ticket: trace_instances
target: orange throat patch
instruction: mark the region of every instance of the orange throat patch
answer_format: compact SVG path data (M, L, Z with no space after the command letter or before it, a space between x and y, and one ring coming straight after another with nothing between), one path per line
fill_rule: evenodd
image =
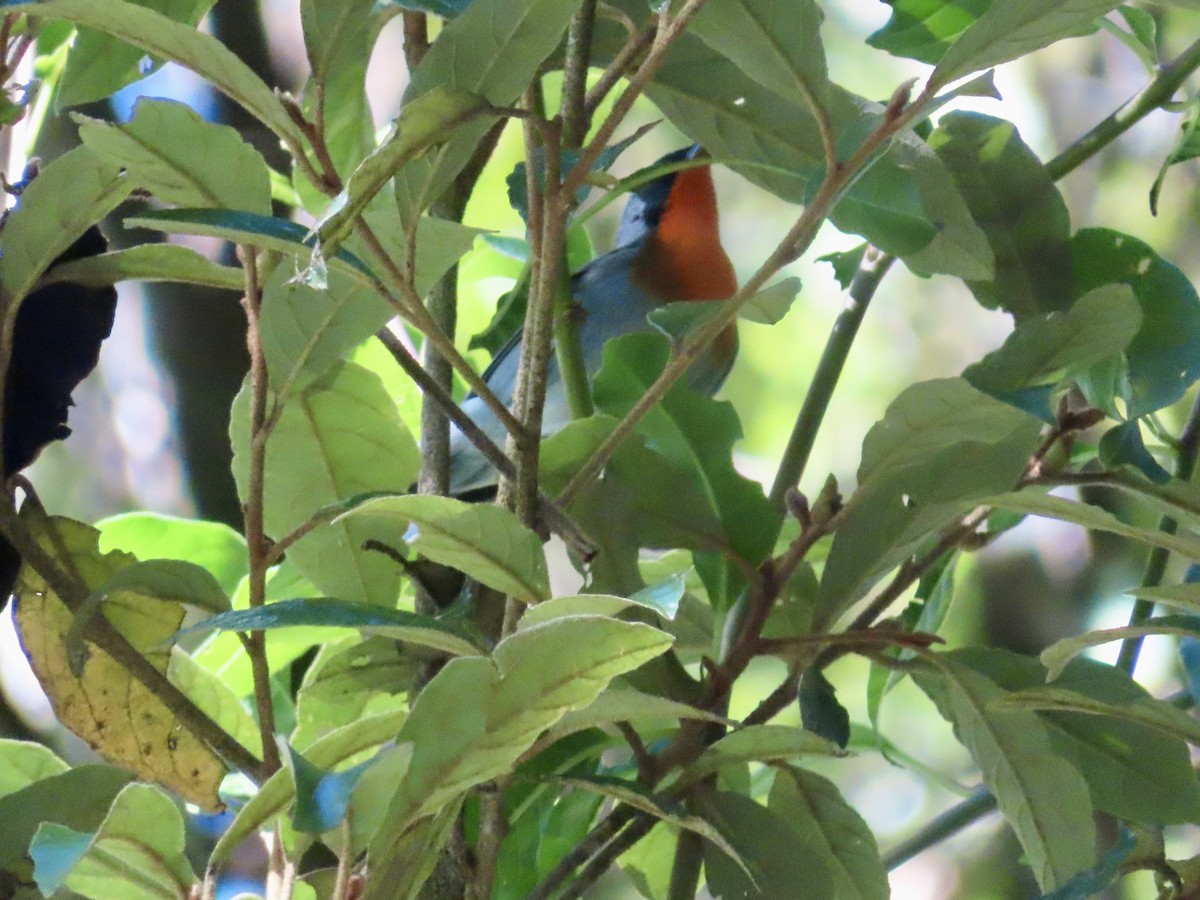
M666 301L697 301L726 299L737 291L737 282L732 265L721 244L715 192L709 170L705 167L680 171L676 176L657 228L647 239L634 264L637 279L655 295Z

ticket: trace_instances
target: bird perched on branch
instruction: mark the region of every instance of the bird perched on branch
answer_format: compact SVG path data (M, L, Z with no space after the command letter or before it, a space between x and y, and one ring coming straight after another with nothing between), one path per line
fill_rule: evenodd
M626 204L617 234L617 248L585 265L571 279L571 294L580 311L578 328L586 372L592 378L601 366L605 342L620 335L653 330L647 314L668 303L727 299L737 291L734 269L720 242L716 196L708 165L663 174L637 189ZM451 495L465 495L496 485L498 473L459 430L451 429ZM688 379L694 389L710 395L720 387L732 366L737 349L736 329L732 325L689 370ZM511 404L518 364L521 334L519 330L494 358L483 377L502 402ZM571 419L562 377L551 359L542 431L544 437L562 429ZM481 399L472 395L463 402L464 411L495 441L503 446L506 430ZM701 149L694 145L663 156L654 167L698 159Z

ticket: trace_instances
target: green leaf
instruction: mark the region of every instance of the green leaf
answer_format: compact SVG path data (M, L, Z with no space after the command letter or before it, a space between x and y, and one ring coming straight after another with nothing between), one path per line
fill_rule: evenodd
M10 13L24 12L46 19L63 19L102 31L155 56L176 62L192 70L240 105L291 146L302 146L304 138L272 90L244 63L217 39L154 11L120 0L105 0L104 4L89 0L49 0L45 2L3 3L3 8Z
M311 385L284 406L266 445L264 524L268 534L279 539L306 522L319 510L363 493L407 491L420 469L420 453L377 376L357 365L345 363L334 368L325 379ZM371 535L359 522L345 521L319 527L288 550L289 560L324 594L394 607L399 591L399 575L393 562L362 547ZM233 470L241 498L245 501L249 474L249 390L245 386L234 402L230 432L234 449Z
M1125 465L1133 466L1155 484L1167 484L1171 479L1170 473L1160 465L1146 447L1142 435L1139 420L1133 420L1113 427L1102 437L1098 449L1100 461L1107 467L1116 468Z
M1171 151L1163 161L1150 192L1150 207L1152 214L1157 215L1159 197L1169 169L1177 164L1200 156L1200 98L1192 98L1190 102L1190 111L1181 123L1180 132ZM1121 12L1127 10L1145 15L1144 11L1126 5Z
M819 668L814 666L806 670L801 680L798 700L804 728L828 740L841 748L845 748L850 738L850 728L849 713L837 698L835 689Z
M45 778L60 774L68 769L67 764L48 748L36 743L11 739L0 739L0 799Z
M779 816L797 836L802 844L819 854L836 887L833 896L865 900L885 900L890 896L887 873L881 860L875 838L868 824L846 800L833 782L813 772L790 766L780 766L769 795L768 809Z
M410 653L391 638L377 636L364 639L356 634L323 645L307 671L296 695L296 726L289 741L292 746L302 751L333 728L349 724L365 715L406 708L404 696L413 682L418 663L417 654Z
M831 874L817 850L803 842L780 816L746 796L730 792L711 792L701 796L695 806L696 811L723 835L738 856L732 857L712 842L705 845L705 871L709 891L717 898L766 897L794 897L797 886L802 885L806 897L835 897Z
M406 107L434 91L480 95L493 105L506 106L514 103L548 57L557 48L578 5L578 0L474 0L466 11L447 23L413 74L403 99ZM445 191L459 171L466 165L492 120L483 118L460 127L451 140L436 153L406 166L397 176L395 194L402 217L409 222Z
M22 866L31 842L42 822L54 822L78 831L93 832L98 828L114 799L135 777L131 772L108 765L85 764L40 779L0 798L0 821L4 821L4 828L0 830L0 870L11 871Z
M1028 388L1058 384L1091 366L1120 355L1137 333L1142 321L1141 311L1132 292L1125 285L1109 284L1090 291L1078 299L1068 311L1033 314L1023 318L1001 347L965 369L962 377L976 388L997 398L1008 401ZM1049 415L1047 406L1042 412Z
M265 281L259 330L271 380L277 392L286 395L324 374L331 366L384 327L395 314L393 306L380 296L377 287L355 272L353 278L342 271L331 271L321 288L306 284L293 265L280 264ZM443 220L424 217L418 221L414 286L423 297L460 257L472 248L478 230ZM403 267L406 250L402 230L394 214L372 212L365 215L392 260Z
M1075 292L1085 292L1107 284L1126 284L1132 289L1142 311L1141 327L1125 352L1128 368L1128 385L1124 393L1127 418L1137 418L1165 407L1179 400L1200 375L1200 298L1186 275L1178 268L1158 255L1148 244L1132 236L1108 229L1082 229L1072 237L1070 247L1075 269Z
M392 711L386 713L367 716L349 725L338 728L321 737L305 750L305 758L314 765L329 770L341 763L394 739L406 717L405 711ZM246 839L277 816L284 812L295 796L295 784L290 771L285 768L274 773L238 813L233 822L217 842L210 855L210 864L215 865L222 861Z
M210 617L179 632L176 637L192 633L215 630L245 632L305 626L327 628L350 628L432 648L449 654L474 656L479 654L479 649L453 627L428 616L403 610L383 608L359 602L323 598L282 600L259 607L237 610Z
M1187 582L1182 584L1153 587L1135 587L1129 589L1125 592L1131 596L1150 600L1200 615L1200 582Z
M218 677L238 698L251 699L254 693L254 673L239 636L229 632L211 633L192 654L194 661ZM312 647L337 635L318 627L301 627L265 631L265 651L270 670L276 672L283 670ZM267 571L266 603L318 594L317 590L287 560ZM233 606L236 610L249 608L249 579L243 578L233 597Z
M374 859L383 859L409 826L472 787L508 770L516 759L567 712L589 705L612 679L665 652L671 644L670 636L649 626L593 616L580 616L558 619L504 638L496 647L492 659L463 657L451 661L426 685L414 705L398 740L413 742L413 761L397 790L385 824L371 846Z
M100 533L100 548L103 552L118 549L144 560L159 559L178 559L196 564L212 574L226 594L232 594L247 571L246 544L242 536L223 523L187 519L147 512L118 514L95 524Z
M1138 845L1136 837L1130 829L1122 826L1117 844L1106 851L1094 867L1075 876L1058 890L1044 896L1041 900L1085 900L1101 894L1120 880L1125 873L1125 864Z
M61 883L73 891L88 897L105 898L120 896L129 900L175 900L187 897L197 880L184 853L184 823L179 807L161 791L149 785L131 784L122 790L84 852L72 865L66 865L70 857L83 843L78 833L68 834L62 826L42 826L29 849L36 865L35 876L41 887L51 893ZM56 879L43 885L43 879L48 865Z
M297 277L293 266L284 263L277 266L264 283L260 329L261 341L271 383L277 394L286 397L320 377L354 348L382 328L394 313L392 307L371 287L340 273L330 273L327 286L320 289L307 285Z
M731 60L754 81L790 101L800 97L819 108L825 108L830 90L820 30L824 15L815 2L804 0L781 4L770 0L732 0L702 7L688 29L719 53Z
M1124 703L1106 702L1083 693L1051 685L1014 692L998 704L1003 708L1029 709L1044 712L1074 712L1131 722L1147 727L1195 745L1200 745L1200 725L1191 715L1169 703L1146 696ZM1198 792L1193 789L1192 798L1194 802ZM1197 631L1194 627L1188 634L1194 636ZM1145 633L1162 634L1162 630Z
M751 762L789 762L799 757L812 755L827 756L842 756L846 753L835 743L807 729L783 725L765 724L741 728L726 735L714 743L680 773L679 781L685 784L692 784L724 768Z
M440 858L442 850L460 819L463 800L459 799L445 805L434 814L415 823L400 839L385 860L375 859L371 877L361 900L416 900Z
M265 215L271 214L270 183L266 163L258 152L233 128L204 121L194 110L180 102L142 98L137 102L131 121L118 125L75 115L82 142L99 156L127 171L129 179L162 201L181 207L206 207L227 208Z
M333 200L314 226L322 246L337 247L349 236L355 221L388 181L403 167L425 153L433 146L447 141L463 123L473 118L489 125L495 116L482 114L488 107L487 101L476 93L439 87L405 103L391 133L376 151L366 158L352 174L343 191ZM438 47L446 34L444 30L433 46ZM435 51L431 48L427 60Z
M92 287L101 287L128 280L189 283L219 289L240 291L244 290L245 276L241 269L212 262L194 250L177 244L146 244L75 260L55 266L39 283L43 285L67 282Z
M230 609L229 597L211 573L198 565L180 559L158 559L133 562L119 569L94 590L94 594L106 595L122 590L127 590L156 599L194 606L205 611L218 613Z
M618 864L630 879L641 896L650 900L667 900L674 856L678 841L677 833L664 823L659 822L651 830L648 835L619 857Z
M871 35L867 41L869 45L896 55L935 65L952 43L992 5L993 0L893 0L891 4L891 17L886 25Z
M318 252L316 234L304 226L290 220L231 210L189 209L152 210L124 219L127 228L141 227L176 234L187 234L221 238L236 243L296 256L311 267L316 263L328 264L329 268L344 272L367 284L373 276L370 269L359 258L341 248L329 259Z
M652 720L700 720L729 725L729 720L717 715L677 701L625 687L610 687L601 692L587 707L565 714L549 733L557 740L572 733L624 721L629 722Z
M936 656L936 668L913 671L917 685L933 700L942 716L954 726L955 734L975 759L987 788L996 796L1001 810L1024 849L1026 858L1043 891L1053 890L1094 864L1094 828L1088 788L1080 773L1053 750L1048 732L1035 714L1020 710L1000 710L994 703L1006 693L993 680L961 663L953 653Z
M1014 485L1023 472L1040 430L1039 420L979 392L960 379L941 379L913 385L900 394L865 438L858 476L859 487L846 504L844 523L838 528L822 578L815 627L824 627L869 589L875 580L914 551L922 540L977 505L996 489L1006 489Z
M942 57L930 78L929 89L941 87L963 76L1020 57L1065 38L1088 33L1095 29L1095 21L1120 5L1120 0L1069 0L1048 4L1035 0L1003 0L995 3L962 33Z
M724 546L725 536L709 500L690 472L645 446L643 437L635 435L620 447L605 467L604 476L587 483L572 500L567 512L597 543L598 553L591 566L592 588L630 595L644 586L638 565L640 547L718 550ZM543 443L543 484L552 492L560 487L607 434L615 418L600 415L573 422Z
M676 827L699 835L719 848L748 874L747 867L731 844L718 829L701 817L689 815L674 802L655 796L646 788L638 783L605 776L595 776L590 778L570 777L555 779L567 786L592 791L621 802Z
M829 262L833 269L835 279L843 290L848 290L858 269L866 254L869 245L863 243L848 251L842 251L830 253L818 258L818 262Z
M175 648L172 652L168 668L168 676L171 682L216 723L256 757L262 758L262 739L261 732L256 722L234 692L215 674L203 667L182 650Z
M781 321L790 309L802 287L801 280L797 277L787 277L755 294L742 308L739 313L740 318L758 324L773 325Z
M564 616L586 614L608 616L615 616L628 609L639 608L649 611L658 612L653 607L633 600L605 594L582 594L572 596L556 597L529 607L518 624L518 628L526 628Z
M139 49L92 29L82 28L76 36L57 87L55 101L58 109L98 100L115 93L123 87L150 74L161 64L161 60L154 60L153 70L146 67L146 57ZM205 16L214 0L135 0L136 5L160 12L172 20L194 27Z
M1055 681L1069 662L1086 649L1115 641L1161 634L1191 637L1200 636L1200 617L1181 615L1169 615L1150 618L1139 625L1091 631L1057 641L1041 652L1041 660L1047 671L1047 681Z
M1087 781L1094 806L1119 818L1151 826L1194 821L1200 814L1200 789L1180 727L1188 729L1194 741L1200 729L1184 712L1154 699L1121 670L1094 660L1073 660L1052 687L1046 688L1046 669L1035 659L1001 650L974 648L962 652L959 658L1000 685L1008 693L996 701L1000 708L1037 708L1056 752L1074 763ZM1047 692L1059 693L1062 705L1038 707L1032 697ZM1087 709L1069 710L1070 697L1079 700Z
M799 96L784 97L752 80L735 62L687 32L676 41L646 92L674 125L750 181L793 203L807 203L823 175L823 153L818 126ZM990 268L990 255L980 230L974 225L945 168L920 138L903 136L857 180L833 212L832 221L841 230L864 235L873 245L902 257L930 250L919 269L980 277ZM837 133L845 136L839 147L843 159L852 151L860 137L877 124L883 108L830 84L827 108ZM805 4L776 4L771 13L774 33L787 36L786 41L803 47ZM596 64L611 57L625 41L625 31L599 22ZM628 0L618 4L636 20L644 15L644 5ZM757 164L740 168L734 160Z
M314 80L325 82L334 77L342 66L355 64L358 54L365 51L365 47L359 45L359 36L371 11L373 0L301 0L300 14L306 51Z
M354 524L362 533L392 546L408 545L423 556L455 569L525 603L536 603L549 597L550 591L542 540L505 508L489 504L469 504L452 498L421 495L384 497L369 500L335 519L334 524Z
M54 160L23 190L20 205L7 217L0 239L0 308L7 319L14 317L19 304L43 272L89 228L110 212L129 195L134 186L116 168L84 147L77 147Z
M1085 503L1068 500L1060 497L1028 491L985 498L981 502L990 506L1028 515L1038 515L1074 523L1085 528L1124 536L1152 546L1161 547L1194 560L1200 560L1200 538L1190 533L1169 534L1153 527L1141 527L1128 525L1106 510Z
M977 300L987 308L1003 308L1020 320L1031 315L1065 308L1071 297L1070 223L1066 205L1046 170L1022 140L1015 127L1007 121L975 113L953 112L943 116L928 142L951 173L976 223L983 229L996 260L993 278L967 281Z
M732 447L741 437L741 426L732 405L710 399L678 383L641 422L639 429L658 451L686 472L717 513L731 557L754 566L772 549L777 529L777 520L760 484L742 476L732 465ZM630 334L609 342L605 348L604 363L593 384L593 397L598 410L617 417L626 414L657 378L667 361L669 349L661 337L648 334ZM714 605L721 608L731 603L744 582L734 566L721 559L697 559L697 566Z

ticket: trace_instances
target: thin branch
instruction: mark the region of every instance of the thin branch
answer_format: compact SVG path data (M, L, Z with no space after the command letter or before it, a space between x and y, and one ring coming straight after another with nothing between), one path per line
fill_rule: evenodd
M389 256L371 227L360 217L355 223L355 229L374 260L381 265L393 284L401 290L403 300L396 297L380 282L375 282L375 287L380 296L389 302L399 315L416 327L438 352L444 356L511 434L521 434L522 424L497 397L481 376L462 355L429 314L412 284L407 282L403 273Z
M667 896L667 900L695 900L704 858L704 840L696 832L681 829L677 838Z
M266 604L267 559L270 549L263 518L267 442L271 431L266 422L269 383L266 363L260 337L259 319L262 297L258 273L256 251L244 245L240 252L245 276L245 288L242 304L247 316L247 342L250 358L250 449L246 499L243 509L248 561L249 603L252 609ZM265 632L257 631L245 636L244 646L251 665L256 706L266 769L272 773L281 767L281 761L275 739L275 723Z
M870 303L883 279L896 258L868 247L849 288L846 302L834 323L783 455L769 494L770 501L782 512L787 491L800 483L833 394Z
M528 896L525 900L548 900L556 896L573 896L567 892L559 894L559 889L568 881L575 870L601 851L624 827L639 815L632 807L620 804L608 814L580 841L568 853L545 877L542 881Z
M404 53L407 66L410 74L414 71L424 58L430 47L428 33L427 15L421 12L405 10L402 14L403 19Z
M629 824L622 830L587 863L576 878L564 889L562 897L582 897L608 870L614 861L648 834L659 820L647 813L638 813Z
M568 29L565 60L563 66L562 110L563 132L563 146L567 148L579 148L586 137L589 121L586 105L587 80L596 12L597 0L582 0L581 6L574 16Z
M479 833L474 847L475 867L470 896L471 900L487 900L491 897L497 869L497 864L500 847L508 831L508 822L505 815L503 799L508 779L498 779L493 783L477 789L479 801Z
M645 90L665 59L666 53L703 6L706 0L686 0L679 13L668 21L666 12L671 4L663 3L660 26L654 33L651 48L608 115L599 127L591 141L580 155L578 162L563 180L563 194L570 197L584 182L618 127L625 119L635 102Z
M632 33L620 50L586 95L584 106L589 119L620 80L628 71L637 55L643 52L652 43L655 33L654 25L649 25Z
M915 835L902 842L882 856L885 868L890 872L919 854L943 841L997 809L997 801L994 795L981 787L975 794L933 819Z
M1200 68L1200 39L1190 45L1170 63L1159 70L1158 74L1137 94L1120 108L1100 122L1047 164L1046 169L1053 180L1058 180L1094 156L1102 149L1150 113L1170 102L1176 91L1191 74Z
M614 724L629 746L634 758L637 768L639 781L649 786L655 784L655 760L638 733L628 721L619 721Z
M1175 467L1175 477L1182 481L1190 481L1194 473L1200 448L1200 393L1194 400L1186 423L1180 435ZM1171 552L1163 547L1154 547L1150 552L1140 584L1144 587L1155 587L1161 584ZM1123 640L1116 665L1132 677L1136 668L1143 639L1139 637ZM1129 622L1130 628L1140 625L1154 613L1155 601L1138 597L1133 604ZM1177 521L1173 516L1163 515L1158 529L1169 536L1175 534L1178 526Z

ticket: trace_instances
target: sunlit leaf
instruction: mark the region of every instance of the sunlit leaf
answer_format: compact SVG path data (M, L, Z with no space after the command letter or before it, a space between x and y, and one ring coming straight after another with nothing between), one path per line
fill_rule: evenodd
M549 597L549 582L541 539L526 527L508 510L489 504L468 504L452 498L423 495L407 495L369 500L336 519L335 523L353 524L359 532L377 540L398 546L407 543L417 552L435 561L457 569L489 586L531 604Z

